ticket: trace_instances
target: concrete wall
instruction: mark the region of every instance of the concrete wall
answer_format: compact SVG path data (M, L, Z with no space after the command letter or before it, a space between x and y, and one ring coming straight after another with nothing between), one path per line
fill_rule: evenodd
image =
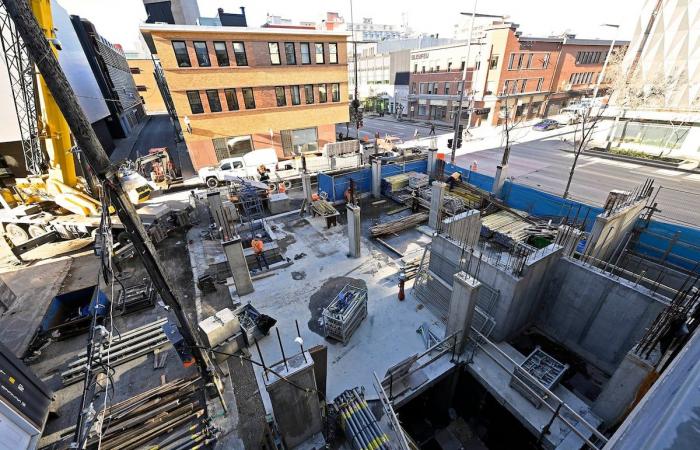
M535 321L536 326L550 337L567 347L609 374L613 373L626 354L636 343L664 306L661 300L650 295L648 290L621 279L613 279L607 274L568 258L563 258L550 269L549 277L541 295L542 304Z
M587 255L600 260L606 260L615 253L621 240L627 239L629 233L633 228L646 202L640 201L635 204L629 206L607 216L602 213L597 216L589 237L584 253Z

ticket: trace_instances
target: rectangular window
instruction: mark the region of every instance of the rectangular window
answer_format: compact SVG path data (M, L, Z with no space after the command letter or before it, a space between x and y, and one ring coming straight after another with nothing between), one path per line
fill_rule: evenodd
M525 79L524 78L521 82L521 86L520 93L524 93L526 90L527 80Z
M206 42L200 41L193 42L198 63L199 67L208 67L212 65L209 58L208 50Z
M339 83L335 83L331 85L332 91L332 102L339 102L340 100L340 92Z
M233 136L229 137L215 138L212 140L214 147L216 156L218 161L229 158L242 156L247 153L254 150L253 143L250 136Z
M299 86L290 86L291 95L291 99L292 105L297 105L301 104L300 94L300 90Z
M284 154L288 156L297 155L308 152L314 152L318 151L318 138L317 129L315 128L311 128L292 130L282 130L281 135Z
M424 66L422 66L422 68L421 73L425 73L426 69L425 71L426 67Z
M228 54L225 42L214 42L214 47L217 60L218 66L225 67L230 65Z
M302 42L301 44L300 42L301 58L302 64L309 64L311 63L310 52L310 44L308 43Z
M452 61L448 62L447 67L447 72L450 72L452 67L452 62L450 62Z
M184 41L172 41L172 44L178 66L179 67L191 67L191 64L189 56L186 45Z
M238 66L247 66L248 64L245 48L244 42L233 42L232 44L237 67Z
M413 73L416 74L418 70L418 66L419 65L415 64L414 65Z
M211 112L221 112L222 108L217 90L206 90L206 94Z
M306 104L313 104L314 100L313 85L308 84L304 86L305 98Z
M529 53L527 57L526 67L524 67L528 69L531 68L532 61L533 57L533 54L531 53Z
M510 55L508 67L508 70L512 70L513 68L514 61L515 55L516 54L512 53Z
M498 56L494 56L490 59L489 64L489 69L496 69L498 64L499 57Z
M204 111L200 96L199 91L187 91L187 96L192 114L200 114L204 112Z
M445 95L449 95L449 88L450 84L449 82L445 82L444 89L444 93Z
M542 91L543 80L545 79L539 77L536 91Z
M224 90L228 111L235 111L239 110L239 106L237 98L236 90L232 88Z
M133 74L139 74L141 73L141 69L137 67L130 67L130 72Z
M315 62L318 64L323 64L324 62L324 47L323 43L316 43L315 46Z
M550 53L545 53L543 60L543 67L545 70L548 66L550 58Z
M438 65L436 65L436 72L439 72L440 70L440 66Z
M142 92L143 92L147 91L147 87L144 85L136 85L136 87L137 91Z
M275 88L275 93L277 106L280 107L286 106L286 99L285 90L283 86L278 86L276 87Z
M253 90L252 88L242 88L242 92L244 101L244 105L246 109L254 109L256 108Z
M466 62L463 60L462 59L460 66L460 71L464 71Z
M338 62L337 43L329 43L329 63L332 64L337 64Z
M285 45L285 50L286 64L289 65L296 65L296 61L295 46L293 42L287 42L283 45Z
M327 88L326 84L320 84L319 87L319 102L322 103L326 103L327 101Z
M522 54L519 54L518 59L517 67L519 70L522 66L524 58L524 54L520 53Z
M275 42L270 42L272 43L268 43L270 61L272 65L280 65L281 61L279 49L279 44Z

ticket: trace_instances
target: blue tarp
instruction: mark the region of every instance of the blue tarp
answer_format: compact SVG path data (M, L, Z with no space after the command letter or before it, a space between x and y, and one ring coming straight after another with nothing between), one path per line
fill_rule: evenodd
M360 194L371 190L371 169L369 168L333 176L322 174L318 174L318 192L324 192L328 194L328 199L331 203L342 199L345 191L348 187L351 179L355 181L356 188L356 192Z
M648 227L642 230L635 251L641 254L647 255L653 258L661 258L668 250L669 252L665 259L672 264L690 270L697 269L697 265L700 260L700 230L696 228L656 221L651 221ZM672 241L677 234L675 243Z

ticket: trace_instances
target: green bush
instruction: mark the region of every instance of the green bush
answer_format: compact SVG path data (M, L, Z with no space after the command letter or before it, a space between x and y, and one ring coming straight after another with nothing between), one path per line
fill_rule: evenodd
M621 148L612 148L606 152L615 155L644 159L667 162L674 163L679 163L684 160L670 157L660 156L654 154L641 151ZM599 149L597 150L606 151L603 149Z

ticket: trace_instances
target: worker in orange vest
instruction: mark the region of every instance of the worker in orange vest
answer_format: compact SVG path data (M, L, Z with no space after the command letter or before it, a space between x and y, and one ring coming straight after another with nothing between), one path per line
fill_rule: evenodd
M254 251L257 263L262 272L263 268L262 263L264 262L266 268L269 270L269 266L264 253L264 243L262 239L262 235L258 234L251 241L251 247Z
M280 182L278 186L278 192L281 193L286 193L286 187L285 182Z

